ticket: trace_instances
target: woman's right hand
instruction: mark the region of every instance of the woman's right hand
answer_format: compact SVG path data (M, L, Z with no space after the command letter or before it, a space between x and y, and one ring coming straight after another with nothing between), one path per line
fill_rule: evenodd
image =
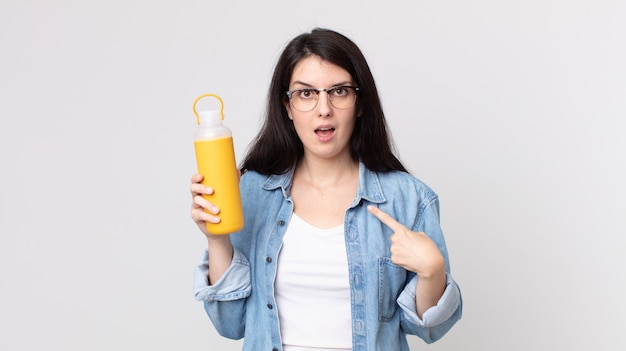
M214 223L220 223L220 217L218 216L220 209L212 203L204 198L202 195L212 195L214 191L212 188L201 184L203 177L201 174L195 174L191 179L191 184L190 189L192 198L191 217L196 224L208 239L213 235L208 232L206 224L207 222ZM205 212L206 209L210 213Z

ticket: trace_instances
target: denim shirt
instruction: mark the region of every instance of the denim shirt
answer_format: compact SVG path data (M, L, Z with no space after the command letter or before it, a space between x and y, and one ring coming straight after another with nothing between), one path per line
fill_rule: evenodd
M448 254L439 221L439 204L437 195L425 184L405 172L374 173L360 163L357 195L344 216L344 231L349 270L351 305L353 351L397 350L409 351L406 334L416 334L428 344L438 340L462 317L462 302L460 290L450 274ZM266 176L251 171L244 174L240 182L245 222L242 231L229 235L235 252L231 265L219 280L212 285L208 285L208 255L206 250L194 273L194 294L196 299L204 302L204 308L219 334L230 339L244 338L243 351L275 351L282 350L278 312L275 306L274 287L278 257L284 235L293 211L290 189L293 174L293 170L285 174ZM419 318L416 313L415 292L418 275L392 263L390 256L390 239L393 231L365 209L370 204L377 206L411 230L425 232L437 245L444 257L447 276L447 286L437 305L430 308Z

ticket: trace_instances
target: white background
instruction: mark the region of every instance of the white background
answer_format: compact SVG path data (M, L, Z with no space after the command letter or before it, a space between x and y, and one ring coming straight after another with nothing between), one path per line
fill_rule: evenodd
M245 4L223 1L141 1L1 0L0 13L0 350L239 350L242 342L222 339L214 331L200 304L192 298L192 270L206 242L189 217L189 178L195 171L192 136L196 126L191 106L196 96L211 92L223 96L227 123L234 133L239 158L259 127L270 76L279 52L293 36L319 25L337 30L355 40L369 60L398 149L407 166L441 195L443 225L451 257L452 271L462 290L465 304L464 317L442 340L430 346L411 336L412 350L625 350L626 185L626 1L599 0L460 1L250 1Z

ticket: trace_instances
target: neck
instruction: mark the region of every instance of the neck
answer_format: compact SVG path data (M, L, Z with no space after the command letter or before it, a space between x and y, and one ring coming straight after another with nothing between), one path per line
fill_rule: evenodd
M296 168L295 175L305 181L309 184L318 187L325 187L337 185L346 181L350 181L358 177L359 167L358 163L350 158L330 159L313 159L304 157L298 164Z

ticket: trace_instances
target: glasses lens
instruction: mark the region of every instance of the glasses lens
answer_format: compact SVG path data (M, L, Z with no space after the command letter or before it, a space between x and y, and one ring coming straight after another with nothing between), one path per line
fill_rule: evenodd
M331 103L335 108L344 109L353 106L356 100L356 92L354 88L341 86L342 87L335 87L329 90L328 89L329 98Z
M293 91L291 97L291 101L292 105L295 109L299 111L304 112L308 111L312 109L316 106L318 97L318 91L311 89L300 89Z

